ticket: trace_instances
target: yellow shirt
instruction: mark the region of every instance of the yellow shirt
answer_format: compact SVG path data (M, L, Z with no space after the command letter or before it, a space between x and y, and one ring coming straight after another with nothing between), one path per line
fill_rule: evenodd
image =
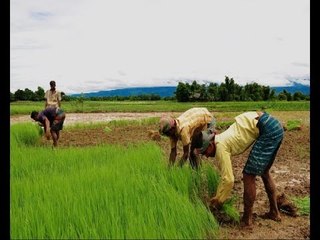
M176 135L177 139L171 138L170 139L171 144L171 148L175 148L178 140L181 140L183 146L189 145L191 141L191 137L196 129L198 128L201 130L203 130L207 128L207 124L213 119L213 115L206 109L208 108L191 108L185 112L177 118L176 119Z
M231 161L231 156L237 155L243 152L252 145L259 135L259 130L257 127L258 119L257 121L258 113L256 112L246 112L235 117L235 122L225 131L215 136L216 152L215 157L217 161L221 175L220 182L218 186L216 194L215 199L222 203L228 198L230 194L234 184L234 178Z
M59 102L61 102L61 94L60 92L56 90L55 92L50 91L52 90L47 90L45 94L45 98L47 102L47 107L59 107L58 101Z

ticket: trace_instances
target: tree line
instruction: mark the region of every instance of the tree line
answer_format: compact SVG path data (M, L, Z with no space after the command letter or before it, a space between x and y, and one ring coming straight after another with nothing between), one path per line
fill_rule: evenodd
M257 83L251 83L244 86L240 86L239 84L235 83L234 79L227 76L225 76L225 81L220 84L215 83L203 84L198 84L197 81L193 81L191 84L187 83L179 82L176 90L175 94L177 101L181 102L208 101L257 101L280 100L294 101L303 100L310 100L309 95L305 95L299 91L292 94L284 89L283 91L278 94L276 94L275 90L270 88L269 86L260 85Z
M175 100L179 102L193 102L224 101L261 101L276 100L289 101L310 100L310 95L305 95L299 91L292 94L284 89L283 91L278 94L268 86L260 85L257 83L252 83L241 86L235 82L233 78L225 77L225 81L220 84L215 83L203 84L198 84L195 79L191 84L187 83L179 82L174 93L174 96L170 97L161 97L157 94L143 94L131 96L85 97L83 93L81 96L69 96L62 92L61 91L62 100L67 101L78 100L83 101L84 99L94 101L123 101L130 100L128 101L155 100ZM27 88L24 90L19 89L13 93L10 92L10 101L44 101L45 90L39 86L35 92Z

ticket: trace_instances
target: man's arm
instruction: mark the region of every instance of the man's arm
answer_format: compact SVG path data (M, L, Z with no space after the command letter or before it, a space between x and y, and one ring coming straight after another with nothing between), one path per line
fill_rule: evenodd
M61 92L60 91L56 94L58 94L57 100L59 108L60 106L61 108Z
M169 160L170 165L173 165L175 162L176 157L177 153L177 151L176 147L172 148L171 149Z
M189 148L190 144L189 144L185 146L183 146L183 154L182 158L185 162L188 158L189 152Z
M48 118L45 117L44 120L44 127L45 133L47 140L50 140L51 133L50 130L50 120L49 122Z
M180 161L180 166L181 166L188 160L189 152L189 148L190 144L183 146L183 155Z
M223 149L219 148L221 149L217 149L215 157L218 163L220 171L221 177L220 176L220 181L217 188L216 194L210 201L212 206L213 205L214 205L218 208L222 206L222 205L225 201L230 196L234 183L234 178L231 161L231 154Z
M172 165L174 164L176 159L177 153L177 143L178 139L174 136L171 136L169 137L170 141L170 146L171 150L169 160L169 164Z
M47 108L48 104L48 93L47 90L44 97L45 99L45 110Z

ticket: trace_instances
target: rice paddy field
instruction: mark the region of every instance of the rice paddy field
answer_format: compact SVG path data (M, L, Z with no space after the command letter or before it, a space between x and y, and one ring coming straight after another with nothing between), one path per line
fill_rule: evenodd
M58 148L52 149L52 143L44 138L42 128L29 119L12 123L10 129L10 234L12 239L250 239L308 239L310 235L309 207L310 179L309 112L299 105L295 110L272 110L272 114L279 118L286 126L285 138L276 161L272 170L272 174L280 191L284 191L299 207L300 213L295 219L282 214L282 223L262 219L258 216L268 209L268 204L261 180L257 179L257 197L254 210L255 214L254 231L241 230L238 223L243 210L242 201L242 186L241 173L248 151L233 159L235 186L230 200L225 203L222 211L226 220L222 222L207 208L207 201L214 193L219 181L219 173L213 159L203 159L201 168L194 170L187 164L182 167L168 167L169 140L165 137L155 140L150 138L149 132L158 129L157 124L159 117L105 121L101 118L98 123L94 120L80 123L84 113L96 117L93 113L85 112L79 113L80 118L79 123L68 122L61 132ZM234 118L241 110L224 112L219 110L216 115L221 132L227 128ZM25 115L31 109L37 109L36 105L24 106L20 109L16 105L11 109L20 114L12 114L12 118ZM177 110L169 113L178 115L182 112ZM160 113L166 109L153 108ZM66 122L69 115L78 113L67 112ZM178 150L180 155L182 150L180 145Z
M16 239L99 239L103 238L112 239L143 238L163 239L207 238L216 236L218 224L201 200L200 189L210 179L217 179L214 170L208 165L200 171L195 171L188 167L168 169L159 147L153 143L145 144L138 147L132 146L125 147L114 145L80 148L68 148L55 150L37 145L39 131L38 127L30 123L13 125L11 141L11 238Z

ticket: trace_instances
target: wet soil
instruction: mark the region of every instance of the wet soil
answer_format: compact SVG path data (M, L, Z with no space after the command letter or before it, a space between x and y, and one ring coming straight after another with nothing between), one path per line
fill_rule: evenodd
M284 122L290 119L302 119L302 127L297 130L285 132L285 136L275 161L271 169L271 173L274 179L279 192L283 192L290 197L302 197L309 196L310 192L310 145L309 112L278 112L274 115L279 119ZM309 216L303 216L291 217L281 212L282 222L277 222L260 217L269 210L267 196L264 190L262 179L258 177L256 181L257 185L257 194L254 206L254 211L255 217L252 229L243 229L239 226L234 224L221 224L219 239L310 239L310 221ZM157 124L144 126L131 126L115 127L109 132L103 128L89 129L64 128L60 134L59 147L80 147L99 144L119 144L124 145L133 144L137 144L148 141L155 141L162 149L165 154L169 157L169 140L165 137L158 137L153 134L158 128ZM108 121L116 119L135 119L149 117L158 117L165 113L111 113L89 114L74 114L70 113L67 117L65 125L81 122L85 122ZM242 196L243 192L242 171L250 150L250 149L240 155L232 158L233 167L235 179L235 183L232 194L238 196L236 205L240 213L243 214ZM11 117L11 122L30 121L29 116L19 116L17 117ZM178 145L178 160L182 155L182 146ZM204 157L201 161L209 161L215 165L214 159ZM52 142L48 141L43 138L42 143L51 147ZM223 121L229 120L224 117ZM217 121L222 120L217 117Z

